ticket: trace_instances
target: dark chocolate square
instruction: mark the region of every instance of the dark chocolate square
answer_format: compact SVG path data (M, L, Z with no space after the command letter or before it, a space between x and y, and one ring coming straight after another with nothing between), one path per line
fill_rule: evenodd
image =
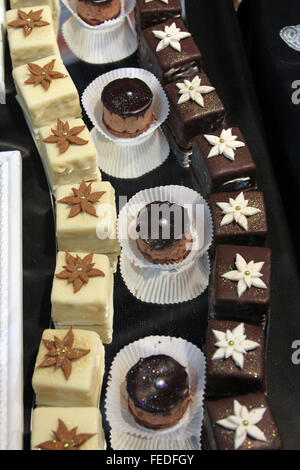
M224 220L225 214L222 209L218 204L223 203L230 204L230 199L234 208L234 204L232 200L236 200L241 193L241 191L232 192L216 193L210 195L209 200L214 228L214 244L237 244L253 246L263 246L266 241L268 230L265 205L263 193L257 190L248 190L243 192L244 200L248 201L246 208L250 207L260 210L260 212L249 216L245 216L247 221L247 231L241 222L241 225L234 220L226 225L221 225L222 221ZM236 205L237 209L242 206ZM243 210L240 211L243 215Z
M207 396L216 397L247 393L250 392L264 392L266 379L265 370L265 335L264 328L261 326L244 323L220 320L209 320L208 324L206 344L205 348L206 352L206 376L207 378L206 391ZM223 342L222 333L224 334L224 340L228 345L228 349L216 346L219 341ZM246 338L241 341L240 331L242 331ZM239 349L240 345L246 351L242 354ZM234 346L237 346L237 350L233 350ZM251 345L246 341L252 341ZM215 334L214 331L221 332ZM255 343L259 344L255 348ZM246 349L251 346L251 350Z
M170 45L163 49L157 52L156 50L160 40L154 36L153 31L158 30L164 31L166 26L171 26L173 22L182 32L189 32L181 19L174 19L151 27L144 30L140 35L139 50L139 59L143 67L153 73L163 83L167 83L183 77L198 73L201 68L202 59L202 55L191 36L180 41L181 53L171 47Z
M200 106L197 102L192 99L180 104L177 103L181 96L177 84L184 83L184 78L163 86L169 99L170 109L169 115L166 123L173 135L178 145L184 149L191 148L194 137L200 133L207 133L213 131L221 125L224 119L225 113L225 109L215 89L210 92L202 95L204 106ZM203 71L198 74L185 78L191 82L197 76L201 79L200 86L212 86L206 74Z
M256 166L241 131L237 127L232 128L232 135L236 136L238 141L246 143L244 147L237 148L234 152L234 160L229 160L223 154L207 158L213 146L209 143L203 135L199 135L194 139L191 160L191 166L193 174L200 189L205 195L216 192L244 190L256 186ZM219 137L223 129L231 129L227 127L223 127L210 134Z
M271 253L271 249L263 247L252 247L237 245L226 245L222 244L217 246L213 267L209 291L209 317L221 320L230 320L258 324L264 322L267 315L270 304ZM238 282L224 278L222 275L228 272L237 270L236 265L236 255L239 254L248 264L251 260L255 263L264 262L260 272L263 276L258 278L265 283L266 288L255 287L254 285L246 289L242 295L238 296ZM248 269L245 269L244 275L248 276Z
M145 29L152 26L165 22L171 19L179 18L181 15L182 9L180 0L168 0L168 3L165 3L160 0L154 0L147 2L147 4L145 0L137 0L136 3L135 13L136 25L137 31L140 32Z
M262 432L266 440L265 441L253 438L247 435L243 442L238 448L238 450L283 450L283 444L278 427L267 398L264 393L248 393L250 394L241 395L234 397L206 401L205 424L204 428L207 440L208 440L210 449L217 450L235 450L235 429L229 430L216 422L226 419L231 415L235 414L234 405L234 400L242 406L247 408L248 412L254 409L260 408L265 408L265 412L258 421L255 426ZM246 428L250 425L250 421L244 419ZM239 408L237 404L236 410Z

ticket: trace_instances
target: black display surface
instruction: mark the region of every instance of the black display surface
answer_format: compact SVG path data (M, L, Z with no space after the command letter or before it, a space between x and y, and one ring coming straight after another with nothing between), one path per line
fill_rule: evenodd
M300 367L292 363L292 342L300 338L300 288L293 248L287 226L286 216L274 177L269 153L265 143L260 112L257 102L237 20L231 0L186 0L188 26L203 55L205 71L215 87L227 110L227 120L230 125L239 125L247 141L258 168L258 183L265 196L270 230L269 245L273 249L272 300L267 364L269 399L283 437L286 449L300 449L299 395ZM25 449L29 449L30 414L33 398L31 381L35 359L43 329L49 326L51 306L50 295L55 262L56 245L51 201L41 162L20 109L15 100L15 92L11 77L11 65L7 59L7 105L0 108L0 150L20 149L23 159L23 216L24 284L24 365ZM129 293L118 271L115 276L114 317L114 331L113 342L106 346L106 369L101 404L104 427L108 437L109 431L104 412L104 397L106 380L111 362L117 352L128 343L145 336L159 334L182 337L201 347L205 333L207 318L207 293L190 302L171 306L163 306L141 303ZM180 167L171 154L168 159L161 167L142 177L134 180L113 179L104 174L102 179L111 181L116 190L116 196L125 195L129 198L141 189L170 184L193 186L189 171ZM135 56L123 62L109 66L91 66L80 61L68 62L71 57L67 54L65 63L81 95L86 86L97 76L113 68L138 65ZM84 116L85 123L91 128L91 122Z

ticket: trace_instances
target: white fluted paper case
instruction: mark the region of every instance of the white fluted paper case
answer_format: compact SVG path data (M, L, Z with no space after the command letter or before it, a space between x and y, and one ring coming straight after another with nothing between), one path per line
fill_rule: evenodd
M183 441L201 434L203 415L203 400L205 388L205 357L199 348L184 339L164 336L150 336L134 342L124 347L115 357L110 370L106 393L105 406L106 416L112 429L127 434L152 441L152 445L159 445L158 441L162 439L166 441ZM176 425L166 429L156 430L145 428L137 424L128 408L128 395L126 389L126 375L129 370L141 358L150 356L156 354L164 354L173 358L186 368L189 378L190 391L192 392L192 398L183 417Z
M213 237L213 224L210 209L204 198L197 192L187 187L176 185L167 185L143 190L139 192L129 200L121 210L118 219L118 236L121 247L128 260L137 267L161 270L178 270L184 266L189 265L205 254L212 243ZM182 261L176 264L154 264L147 260L138 249L136 241L137 236L136 232L137 218L139 213L144 206L155 201L167 201L186 208L188 214L190 226L190 230L193 240L191 251L187 257Z
M126 433L121 432L116 429L112 429L110 433L110 440L112 449L117 450L134 450L141 451L145 450L154 451L190 451L201 450L200 435L181 440L176 439L172 440L164 439L148 439L139 437Z

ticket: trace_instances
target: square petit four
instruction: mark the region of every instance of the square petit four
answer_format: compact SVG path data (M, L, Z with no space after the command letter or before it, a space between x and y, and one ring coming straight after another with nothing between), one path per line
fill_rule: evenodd
M170 106L170 112L166 123L179 146L184 149L191 149L194 137L200 134L213 131L223 124L225 113L225 109L216 91L203 71L196 75L175 81L164 86L164 88L169 100Z
M68 119L81 117L81 110L78 92L73 81L69 75L60 56L54 55L17 67L12 72L18 95L21 100L34 128L39 128L54 123L59 117L60 119L69 118Z
M6 12L6 19L9 47L13 68L39 59L53 55L59 55L59 51L55 32L53 26L51 9L48 6L45 5L41 6L10 10Z
M256 166L245 140L240 130L236 128L223 127L209 134L201 135L196 136L193 143L191 159L191 167L194 178L202 193L207 194L218 192L244 190L256 186Z
M135 13L136 27L138 32L139 32L147 28L167 21L171 19L180 18L182 10L181 4L181 0L137 0L135 9Z
M97 333L90 331L69 328L62 330L47 329L43 333L37 357L34 371L32 381L33 388L36 395L36 404L39 406L62 406L66 407L81 406L99 406L100 397L104 370L104 347Z
M75 450L106 450L106 442L102 424L102 417L99 409L95 407L38 407L33 410L32 417L31 446L31 450L68 450L69 447Z
M75 325L80 328L81 325L93 329L94 325L106 328L111 327L113 315L113 291L114 279L109 259L106 255L89 253L73 253L59 251L57 255L56 266L53 283L51 296L52 308L52 320L57 328L63 328L67 325Z
M206 343L206 395L212 397L216 397L253 392L264 392L266 387L265 358L265 331L262 326L223 320L209 320L208 325Z
M263 193L257 190L248 190L245 192L237 191L211 194L209 198L209 203L213 220L214 230L214 240L215 244L234 244L263 246L265 244L268 232L268 227L266 215L266 211Z
M256 324L263 323L267 316L270 304L271 253L270 248L260 247L252 247L237 245L218 245L216 250L210 285L209 302L209 317L221 320L228 320L243 321Z
M169 82L200 72L202 61L202 56L190 33L189 33L181 19L174 19L151 27L144 30L140 35L139 54L139 59L143 67L153 73L163 83Z
M60 0L10 0L10 3L11 9L15 9L29 7L44 5L46 5L51 9L53 21L54 29L57 35L59 28L60 13L61 9L60 4Z
M270 408L267 397L262 393L251 393L234 397L206 401L206 409L204 427L206 438L209 444L209 448L213 450L283 450L283 444L276 421Z
M84 177L85 181L96 180L101 180L101 175L98 166L97 155L97 151L89 131L81 118L64 120L57 119L57 122L37 129L37 136L40 153L51 188L55 192L57 187L61 185L80 183Z
M90 252L106 254L120 253L120 247L116 233L117 214L116 211L115 192L110 182L95 181L87 184L83 179L80 184L58 186L56 193L56 231L58 243L58 247L60 251L66 250L76 252Z

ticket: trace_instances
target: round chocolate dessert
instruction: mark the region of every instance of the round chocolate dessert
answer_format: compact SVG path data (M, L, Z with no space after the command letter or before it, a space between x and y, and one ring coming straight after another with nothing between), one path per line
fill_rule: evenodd
M175 425L183 416L186 410L190 400L189 387L189 377L184 367L174 359L166 355L153 355L146 358L141 358L128 372L126 377L129 409L137 423L145 427L153 429L163 429Z
M106 127L110 132L118 137L132 138L138 136L150 127L154 118L152 109L153 93L146 83L137 78L122 78L113 81L106 85L102 92L101 98L103 105L103 121Z
M145 206L138 214L136 230L138 234L137 245L139 250L147 260L154 264L175 264L184 260L190 252L193 240L190 234L190 223L187 211L184 207L178 205L167 201L155 201Z
M87 23L93 26L99 25L108 20L116 19L119 15L121 10L121 0L77 0L76 3L77 12L80 18Z

